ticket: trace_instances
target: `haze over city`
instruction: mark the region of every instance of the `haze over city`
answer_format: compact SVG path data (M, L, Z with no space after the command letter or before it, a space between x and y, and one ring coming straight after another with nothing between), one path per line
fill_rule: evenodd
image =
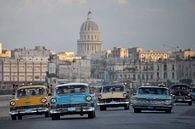
M92 12L92 20L96 22L99 25L101 34L101 38L103 42L103 49L110 49L115 46L128 48L135 47L141 47L145 49L162 50L175 50L177 46L182 49L190 48L195 49L195 0L116 0L16 0L0 0L0 40L5 48L10 49L25 47L30 48L34 48L35 45L43 45L47 48L57 52L64 51L72 51L76 52L77 41L79 37L80 28L82 24L87 18L87 14L89 10Z

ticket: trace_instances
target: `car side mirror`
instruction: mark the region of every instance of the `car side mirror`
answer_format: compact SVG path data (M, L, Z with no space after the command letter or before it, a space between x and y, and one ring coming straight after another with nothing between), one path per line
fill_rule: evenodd
M52 93L48 93L48 96L52 96Z

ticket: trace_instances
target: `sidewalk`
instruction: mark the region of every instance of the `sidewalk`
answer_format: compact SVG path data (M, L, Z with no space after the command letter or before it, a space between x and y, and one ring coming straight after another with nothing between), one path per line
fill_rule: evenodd
M10 119L9 116L9 100L10 100L12 96L10 95L0 95L0 120Z

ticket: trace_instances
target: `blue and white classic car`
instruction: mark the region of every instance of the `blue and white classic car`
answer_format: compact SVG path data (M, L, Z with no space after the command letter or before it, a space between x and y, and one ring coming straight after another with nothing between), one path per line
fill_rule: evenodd
M136 95L132 96L131 99L131 104L134 109L134 112L137 113L141 112L143 110L149 110L164 111L168 113L171 113L173 104L172 97L170 96L169 89L164 87L152 86L143 86L138 88Z
M90 89L89 85L85 83L69 83L67 84L57 85L54 90L54 96L51 97L50 102L50 113L52 120L59 120L61 115L80 114L81 116L88 113L88 118L95 118L95 99L94 95Z

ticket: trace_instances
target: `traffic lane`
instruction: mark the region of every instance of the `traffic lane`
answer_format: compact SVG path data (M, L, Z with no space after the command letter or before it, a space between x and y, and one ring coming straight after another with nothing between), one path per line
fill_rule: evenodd
M0 128L3 129L19 129L23 128L34 129L38 128L47 129L127 129L131 128L136 129L162 129L166 128L177 129L194 129L195 125L194 120L195 120L195 116L193 115L188 115L191 114L195 114L195 106L176 105L174 108L172 113L168 114L169 113L159 112L154 112L148 111L150 112L137 113L133 113L132 107L130 110L124 110L119 108L115 109L108 108L108 111L97 111L96 113L97 117L94 119L89 119L88 120L87 115L80 117L82 116L77 115L69 116L71 115L65 116L63 116L61 120L58 120L52 121L51 118L43 118L43 116L24 117L24 119L22 120L13 121L9 120L5 121L0 121Z

